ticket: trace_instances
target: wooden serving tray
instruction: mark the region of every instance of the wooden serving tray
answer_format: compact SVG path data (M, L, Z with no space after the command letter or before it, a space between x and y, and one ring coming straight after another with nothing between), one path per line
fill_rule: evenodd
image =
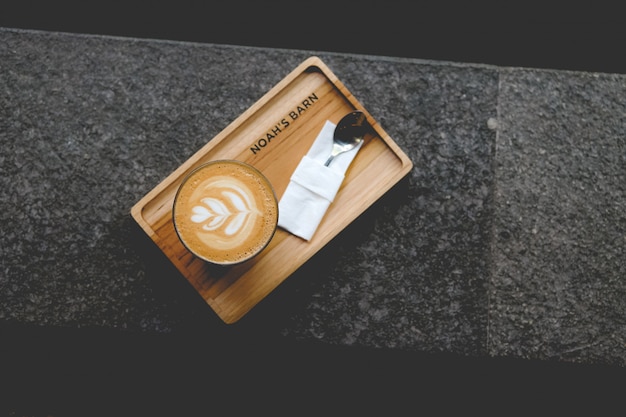
M133 206L130 213L135 220L225 323L232 324L241 318L408 173L412 168L412 162L322 61L317 57L311 57L303 62L248 109ZM307 152L327 120L336 124L342 116L353 110L362 110L373 129L373 135L368 135L348 170L341 188L311 240L306 241L279 228L268 246L255 259L232 267L217 269L189 253L179 240L173 227L172 208L175 193L185 175L201 163L217 159L234 159L244 161L254 166L266 175L273 185L278 199L280 200L298 163Z

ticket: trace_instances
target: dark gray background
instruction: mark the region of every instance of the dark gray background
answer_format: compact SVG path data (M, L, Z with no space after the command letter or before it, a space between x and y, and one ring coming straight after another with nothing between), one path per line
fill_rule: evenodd
M61 6L65 2L4 2L0 7L0 26L9 27L133 37L335 52L342 52L510 66L618 73L626 73L626 62L623 58L623 43L626 38L626 23L619 11L610 9L592 10L588 7L549 2L493 4L454 1L424 2L386 2L382 4L362 4L351 1L335 1L331 3L316 3L289 1L259 2L195 2L203 4L177 3L169 0L148 6L134 0L121 3L101 2L75 2L71 6Z
M294 414L321 400L338 399L346 411L355 411L378 395L387 399L387 413L399 404L409 405L411 411L424 412L424 404L433 401L446 409L457 404L481 410L498 409L501 402L507 403L505 413L526 403L538 408L537 399L547 399L558 409L577 404L577 400L592 397L596 406L625 384L623 370L600 366L584 366L562 363L462 357L448 354L337 348L326 346L277 343L273 340L238 340L234 336L226 343L189 333L184 337L148 334L121 333L104 329L58 328L19 326L4 329L0 340L3 389L0 397L20 398L28 407L41 401L60 406L43 408L50 415L61 415L73 401L90 403L92 411L127 397L141 410L155 411L156 398L172 398L171 415L178 415L187 404L204 403L209 413L216 402L238 404L249 401L253 393L265 392L263 404L300 403ZM292 3L261 3L242 17L242 4L231 3L195 10L182 5L151 5L149 9L130 6L84 5L70 9L28 3L10 10L1 5L0 26L148 38L406 57L508 66L625 73L620 44L624 40L621 22L586 15L583 11L567 16L543 9L510 8L497 11L466 9L425 8L387 5L377 8L365 5L355 21L348 18L355 3L323 8L315 4L301 9ZM279 360L294 365L285 371L272 365ZM321 19L328 23L321 27L313 24Z

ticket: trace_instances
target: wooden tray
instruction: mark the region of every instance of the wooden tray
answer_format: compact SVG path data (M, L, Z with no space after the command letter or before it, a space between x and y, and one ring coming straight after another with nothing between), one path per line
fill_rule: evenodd
M225 323L235 323L408 173L412 168L412 162L322 61L317 57L310 57L301 64L132 207L131 214L135 220ZM366 136L365 141L348 170L341 188L311 240L306 241L279 228L267 248L254 259L243 264L218 270L195 257L183 247L174 230L171 211L175 193L184 176L199 164L216 159L234 159L247 162L263 172L273 184L278 200L282 197L293 171L309 149L327 119L336 124L344 114L356 109L363 110L375 134Z

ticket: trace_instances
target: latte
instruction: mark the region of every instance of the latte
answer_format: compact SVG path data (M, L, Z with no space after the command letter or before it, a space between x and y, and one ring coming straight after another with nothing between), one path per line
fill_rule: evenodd
M181 241L187 249L203 260L216 264L225 265L240 263L252 258L265 248L272 238L276 230L278 218L278 203L272 185L262 173L248 164L234 160L217 160L202 165L191 172L182 182L175 197L173 209L173 218L175 229Z

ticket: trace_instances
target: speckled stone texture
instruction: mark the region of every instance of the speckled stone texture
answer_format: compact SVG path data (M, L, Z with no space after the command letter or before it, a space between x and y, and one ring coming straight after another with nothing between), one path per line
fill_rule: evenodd
M223 324L139 229L130 216L130 207L309 56L305 51L129 39L0 29L0 214L3 227L0 237L0 322L4 325L32 324L53 327L105 328L123 332L173 335L203 333L219 338L242 335L325 345L452 353L467 356L542 359L622 366L626 365L625 194L626 76L578 73L471 65L346 54L317 53L414 162L413 171L234 326Z
M474 355L486 354L488 300L486 289L489 277L491 221L492 158L495 132L489 129L486 121L495 116L498 74L492 69L422 63L418 65L382 60L361 64L356 76L341 75L352 86L362 86L356 94L415 163L410 175L343 234L321 258L335 257L322 276L313 280L302 278L303 284L311 287L305 310L295 316L295 323L285 328L285 333L329 341L340 344L455 352ZM345 74L344 65L338 60L330 60L339 74Z
M496 181L493 248L493 271L490 288L490 353L533 358L601 362L624 365L626 358L626 77L618 75L521 70L502 70L501 74L496 151Z

